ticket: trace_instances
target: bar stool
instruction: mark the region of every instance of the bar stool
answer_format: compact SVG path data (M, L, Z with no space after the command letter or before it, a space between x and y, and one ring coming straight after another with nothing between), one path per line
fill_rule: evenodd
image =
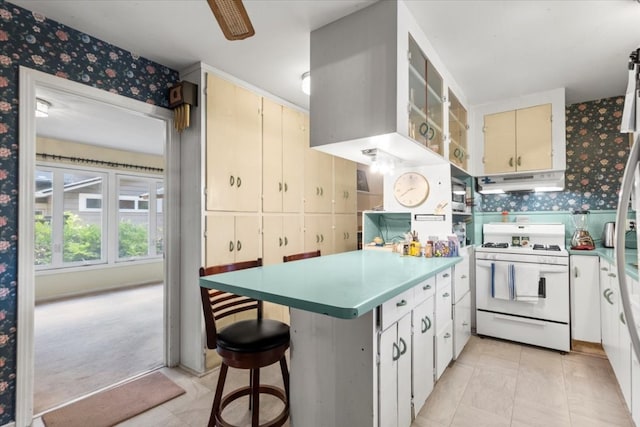
M322 251L318 250L317 251L313 251L309 252L294 254L286 256L283 256L283 262L287 262L292 261L305 259L314 257L318 257L321 256L321 252Z
M252 420L252 427L278 427L283 425L289 416L289 376L285 354L290 344L289 326L282 322L262 318L264 304L260 301L226 292L200 287L205 322L208 348L215 349L222 359L218 381L208 426L235 427L222 418L223 409L238 398L248 395L250 399L250 405ZM259 403L260 393L270 394L281 400L285 405L281 413L266 423L259 425ZM223 398L222 394L229 367L250 370L250 385L231 391ZM199 271L200 277L209 275L262 266L262 259L209 267L201 267ZM260 368L268 366L279 361L285 390L273 386L260 384ZM217 331L216 320L248 310L256 310L256 318L235 322Z

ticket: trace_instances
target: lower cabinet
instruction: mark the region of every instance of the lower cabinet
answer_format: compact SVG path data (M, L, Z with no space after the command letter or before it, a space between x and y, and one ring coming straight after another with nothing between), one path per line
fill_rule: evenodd
M283 256L299 253L303 251L302 238L302 231L301 219L299 215L283 216L263 216L263 265L269 265L283 262Z
M471 293L467 292L464 297L463 297L454 304L453 318L453 333L454 337L453 348L453 358L457 359L471 336Z
M413 358L412 381L414 414L418 413L433 390L434 383L434 298L433 295L426 300L418 304L414 309L412 314L413 320Z
M599 256L570 255L570 275L571 309L571 333L572 339L581 341L599 343L601 342L600 316L599 306L600 302L599 281ZM606 278L609 279L609 271L606 271Z
M402 426L409 426L411 422L411 381L412 377L411 354L411 313L407 313L383 332L380 337L379 394L379 425L387 427Z
M306 252L320 250L322 255L328 255L333 253L333 238L332 215L304 215L304 251Z
M206 218L206 235L205 239L206 249L206 265L218 265L258 259L259 254L259 220L257 216L231 215L208 215Z
M438 274L436 278L435 310L436 314L435 358L435 380L439 379L453 357L453 330L452 307L452 291L451 270L449 269Z

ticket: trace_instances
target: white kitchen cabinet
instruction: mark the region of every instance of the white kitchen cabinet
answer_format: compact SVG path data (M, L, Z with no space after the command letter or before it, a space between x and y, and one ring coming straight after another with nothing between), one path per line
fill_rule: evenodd
M435 308L436 325L435 352L435 370L436 380L439 379L453 357L453 330L452 307L452 291L451 268L437 274L436 279Z
M352 251L357 249L357 217L353 214L336 214L334 217L334 223L335 223L333 239L334 244L333 253Z
M304 152L306 148L308 130L305 124L305 114L264 98L263 103L263 157L262 162L263 172L262 193L263 212L301 212L303 203L303 172L300 166L304 160Z
M597 343L601 343L600 316L600 277L599 270L600 266L599 257L595 256L570 255L570 281L571 303L571 331L572 339L581 341Z
M263 264L267 265L281 263L284 256L303 252L302 231L301 217L297 215L278 215L270 216L264 215L263 220Z
M620 302L619 307L618 323L619 333L619 339L617 351L618 355L617 368L616 376L618 380L622 393L628 408L631 408L631 386L632 388L631 379L631 362L632 364L631 354L632 350L629 332L626 325L626 319L622 311L622 305Z
M411 365L411 357L412 353L411 344L411 313L407 313L380 335L379 398L379 425L386 427L404 427L411 425L411 382L412 378Z
M206 232L205 239L206 253L205 257L206 261L206 265L219 265L251 260L256 260L259 256L259 245L260 239L259 232L260 228L259 223L259 219L257 216L243 215L216 215L206 215Z
M333 181L333 158L329 155L313 149L306 149L304 159L304 207L305 213L332 213Z
M257 212L259 207L261 174L260 163L262 136L262 100L260 96L210 73L207 75L206 104L206 209L210 211L228 211Z
M413 331L413 356L412 379L413 400L414 412L416 414L420 411L434 387L434 331L435 327L434 322L434 299L432 294L430 297L423 301L417 304L412 313Z
M614 370L618 362L617 349L619 340L618 315L618 308L617 277L614 266L606 260L600 259L600 309L601 325L602 345Z
M322 255L328 255L333 253L333 238L332 215L304 215L304 251L306 252L320 250Z
M453 267L453 295L452 300L455 303L464 297L470 290L470 247L466 247L464 248L460 248L460 256L462 257L462 261L461 261Z
M467 292L454 306L453 313L453 338L454 336L453 344L454 348L453 351L453 358L454 360L458 358L471 336L471 293Z

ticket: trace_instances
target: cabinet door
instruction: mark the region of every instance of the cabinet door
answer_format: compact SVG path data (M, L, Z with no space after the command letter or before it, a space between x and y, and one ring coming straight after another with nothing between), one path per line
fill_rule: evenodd
M527 108L516 110L516 167L518 171L528 171L548 169L552 168L552 137L551 114L551 103Z
M282 150L283 202L282 208L283 212L300 212L303 205L303 173L304 153L308 148L308 116L301 112L286 107L282 107L282 142L283 146Z
M229 82L207 73L206 126L206 189L207 193L206 204L206 210L233 210L235 190L234 150L229 148L230 141L234 140L235 131L234 106L233 101L235 94L235 86Z
M411 410L412 388L411 389L412 371L412 353L411 326L411 315L407 314L398 321L398 344L400 348L400 356L398 360L398 426L410 426L412 421Z
M631 408L631 353L632 353L630 337L626 323L626 319L622 311L622 304L619 304L618 326L619 332L618 359L618 367L616 375L621 390L628 408Z
M333 253L333 242L332 217L329 215L315 215L317 216L305 215L304 242L304 250L305 252L309 251L320 250L322 255L327 255Z
M357 209L356 173L356 163L345 159L334 157L334 172L335 186L334 191L335 209L335 213L355 213Z
M310 148L305 150L304 174L305 190L305 212L316 213L330 213L332 210L332 194L333 160L332 156Z
M276 216L263 216L263 261L264 265L268 265L282 263L283 256L303 252L301 241L302 231L300 216L284 216L278 215Z
M265 98L263 101L263 135L262 139L263 149L263 184L263 211L268 212L281 212L283 202L284 184L282 176L283 170L283 107L272 101Z
M393 324L380 335L379 348L380 357L379 372L379 426L392 427L397 426L398 412L398 364L400 349L397 343L397 325Z
M435 342L436 348L435 350L436 358L435 364L436 380L443 374L452 358L453 345L452 342L453 339L452 334L452 323L451 321L446 325L437 333Z
M257 212L260 195L260 156L262 133L261 106L261 98L247 90L208 73L207 78L207 200L207 210L220 210Z
M441 332L443 328L450 324L452 319L452 307L451 286L451 282L450 280L443 283L436 281L436 292L435 296L436 312L436 328L437 334Z
M251 260L256 260L259 256L259 225L257 216L240 216L210 215L206 217L206 258L207 265L218 265Z
M335 215L334 246L334 253L338 253L356 250L357 248L357 218L355 214L350 215Z
M456 302L460 300L463 296L467 294L470 289L470 282L469 278L470 272L470 259L467 251L465 251L460 254L462 258L462 261L454 266L453 300L452 301Z
M471 293L467 292L454 306L453 315L454 315L453 324L453 360L457 359L471 336Z
M571 300L571 326L572 338L576 340L599 343L601 342L600 326L601 328L600 315L599 269L599 257L572 255L570 258L570 288L572 297Z
M508 111L484 116L484 173L489 174L493 173L512 172L516 172L516 130L515 111Z
M419 412L433 389L434 382L434 299L432 296L415 307L413 311L413 367L412 380L414 409L415 413Z

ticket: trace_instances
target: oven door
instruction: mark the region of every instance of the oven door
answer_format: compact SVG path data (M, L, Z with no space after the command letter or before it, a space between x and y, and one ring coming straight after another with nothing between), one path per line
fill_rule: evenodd
M478 310L494 312L564 323L569 323L569 286L568 267L564 265L536 264L491 260L478 260L476 262L476 302ZM544 287L543 296L540 296L536 302L527 302L492 298L491 287L491 272L493 263L507 267L511 263L517 268L518 265L537 266L539 277L543 279Z

